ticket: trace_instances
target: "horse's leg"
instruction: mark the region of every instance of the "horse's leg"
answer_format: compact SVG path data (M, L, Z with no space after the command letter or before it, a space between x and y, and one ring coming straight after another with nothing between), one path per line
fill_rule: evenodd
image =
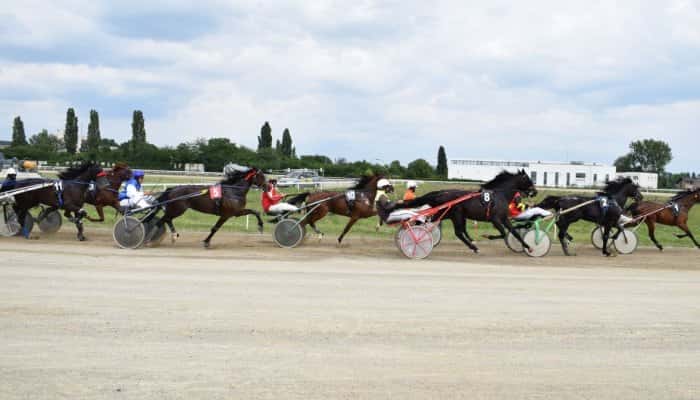
M104 222L105 218L104 215L103 206L101 205L95 205L95 208L98 214L99 218L95 219L86 214L85 217L88 220L92 222Z
M456 217L451 218L453 224L455 235L468 247L475 253L479 254L479 250L477 246L473 244L473 243L467 232L466 225L466 219L462 218L458 216L454 216Z
M86 215L85 211L81 209L77 210L72 209L70 210L66 209L66 215L69 219L73 221L78 231L77 236L78 241L84 241L87 239L84 235L84 228L82 218ZM70 218L69 215L71 213L75 216L72 218Z
M258 229L259 233L263 234L263 221L259 212L255 210L249 209L243 209L232 213L234 214L228 216L232 216L239 217L249 215L253 215L256 217L258 224Z
M509 219L504 217L502 220L497 220L495 219L491 221L494 226L500 233L502 237L506 237L506 229L522 244L524 249L529 252L531 249L520 235L518 231L514 229Z
M679 228L685 232L685 236L688 236L693 242L697 248L700 248L700 245L696 240L687 225L687 220L684 220L678 224Z
M610 237L611 226L606 224L603 228L603 245L602 252L604 255L609 257L611 254L608 250L608 241Z
M558 230L558 237L560 241L563 251L566 256L571 256L568 246L568 242L570 235L568 234L568 230L569 222L562 219L559 219L556 223Z
M315 224L316 222L326 216L329 210L325 204L321 204L321 205L308 215L306 219L308 223L312 228L319 236L318 240L322 240L323 236L324 236L323 232L318 229Z
M655 236L655 223L651 218L647 218L645 222L647 226L648 230L648 234L650 238L652 241L660 251L663 251L663 247L657 240Z
M337 240L339 246L342 242L342 240L347 233L359 218L354 215L351 215L350 220L346 225L343 231Z
M217 221L215 225L211 228L211 232L203 242L203 246L206 248L209 248L211 239L214 235L221 227L230 217L226 216L221 216Z
M22 235L25 239L29 239L31 231L30 233L26 228L25 221L27 214L28 216L28 211L27 209L23 209L15 208L15 213L17 217L18 222L20 225L20 231Z
M311 226L311 227L318 236L319 241L322 240L323 236L324 236L323 232L319 230L313 222L309 222L308 225Z

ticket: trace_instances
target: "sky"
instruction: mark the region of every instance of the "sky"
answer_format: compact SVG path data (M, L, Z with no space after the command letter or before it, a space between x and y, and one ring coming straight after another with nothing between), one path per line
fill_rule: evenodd
M170 146L202 137L223 137L255 149L261 125L269 120L276 140L289 128L299 154L323 154L335 158L388 163L397 159L404 164L421 157L434 164L439 144L445 146L448 158L485 158L523 160L610 162L627 152L630 141L651 138L667 141L674 152L670 171L699 171L700 81L700 1L499 1L477 2L460 0L402 1L216 1L42 1L5 2L0 9L0 123L0 139L10 139L13 117L22 116L28 136L45 128L54 133L64 127L66 108L75 107L84 136L91 108L99 111L102 135L121 141L129 140L132 110L144 110L148 142Z

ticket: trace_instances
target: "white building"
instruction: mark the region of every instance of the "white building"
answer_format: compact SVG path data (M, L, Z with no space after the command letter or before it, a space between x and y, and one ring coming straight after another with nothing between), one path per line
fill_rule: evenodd
M632 179L634 183L645 189L658 189L658 173L636 172L621 172L616 174L617 177L627 177Z
M524 169L530 176L534 184L538 186L557 187L589 187L602 186L607 180L614 179L616 175L615 167L595 163L573 162L512 161L496 160L450 159L448 163L448 179L459 179L479 181L488 181L502 171L515 172L520 169Z

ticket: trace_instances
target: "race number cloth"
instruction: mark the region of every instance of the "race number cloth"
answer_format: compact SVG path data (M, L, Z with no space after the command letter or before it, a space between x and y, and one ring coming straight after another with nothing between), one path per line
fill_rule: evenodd
M222 186L220 185L214 185L209 187L209 195L210 199L214 200L223 198L222 197Z

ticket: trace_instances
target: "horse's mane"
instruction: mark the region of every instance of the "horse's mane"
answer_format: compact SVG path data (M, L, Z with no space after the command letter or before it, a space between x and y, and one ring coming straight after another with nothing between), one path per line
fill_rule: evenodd
M700 191L700 187L699 189L691 190L689 189L681 191L677 193L672 197L671 197L670 201L676 201L687 196L699 191Z
M598 192L598 194L603 195L608 194L606 195L617 193L623 188L627 185L635 183L628 177L624 178L620 177L620 178L606 182L606 185L601 192Z
M362 175L360 179L357 184L349 188L352 189L365 189L366 187L377 175Z
M221 184L225 184L230 185L235 184L243 180L248 173L255 168L248 168L247 170L230 168L225 170L224 179L219 182Z
M70 167L63 171L58 174L58 178L65 180L70 179L74 179L86 172L87 170L95 165L95 161L85 161L79 165Z
M112 170L115 171L127 169L129 168L128 164L124 162L118 162L113 165Z
M493 189L498 187L509 180L518 175L519 174L509 172L504 170L491 180L481 185L481 189Z

